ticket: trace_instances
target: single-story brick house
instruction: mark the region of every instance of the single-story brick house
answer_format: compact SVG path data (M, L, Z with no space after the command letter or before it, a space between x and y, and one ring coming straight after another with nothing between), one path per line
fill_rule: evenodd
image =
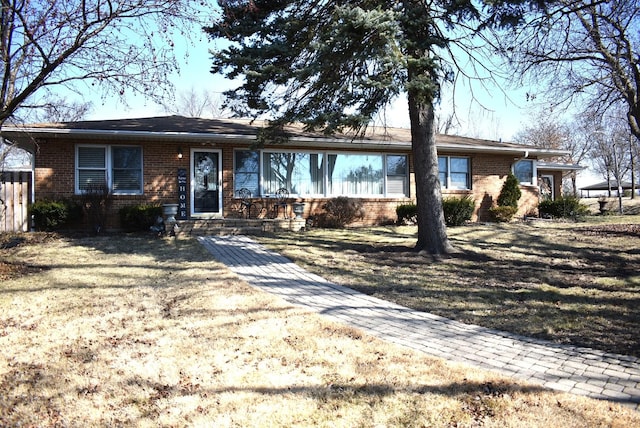
M264 124L246 120L224 119L219 120L170 116L134 119L87 121L2 127L3 138L34 153L33 200L73 198L93 183L106 183L111 193L113 215L109 216L107 228L119 229L118 209L123 206L147 203L179 203L178 220L237 217L240 204L239 189L247 189L267 207L278 188L288 189L288 210L293 202L304 202L304 217L316 215L328 199L338 196L347 196L360 199L365 209L364 225L395 221L397 205L415 201L414 170L419 167L412 160L409 129L370 128L365 138L355 139L348 135L331 136L305 132L294 126L287 129L290 138L256 147L257 133ZM562 167L545 168L544 160L566 155L565 151L439 134L436 139L439 157L440 177L444 197L470 195L475 202L474 220L488 220L488 210L496 199L508 172L514 172L521 182L522 196L518 215L534 212L542 193L551 198L561 194Z

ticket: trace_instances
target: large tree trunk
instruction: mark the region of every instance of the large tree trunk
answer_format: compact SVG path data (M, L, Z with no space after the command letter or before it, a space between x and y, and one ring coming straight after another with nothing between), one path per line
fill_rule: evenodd
M420 102L418 97L414 96L410 93L408 97L411 128L413 161L415 174L418 231L417 250L425 251L435 256L450 253L453 249L449 242L442 207L442 197L441 188L438 176L438 162L435 138L435 125L433 103L425 102Z

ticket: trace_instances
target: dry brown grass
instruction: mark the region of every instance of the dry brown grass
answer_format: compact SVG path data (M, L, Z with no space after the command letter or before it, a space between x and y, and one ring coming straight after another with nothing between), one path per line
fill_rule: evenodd
M458 253L438 263L413 251L416 233L415 227L392 227L345 230L313 230L306 233L260 239L265 243L307 268L336 282L374 296L416 309L465 322L559 342L598 348L607 351L640 357L640 260L640 216L605 216L578 223L538 221L507 224L475 224L449 229L449 236Z
M544 391L535 386L508 381L494 374L432 358L367 336L351 328L331 322L248 286L215 261L192 239L175 240L123 235L107 237L67 239L51 237L37 242L20 241L0 250L0 258L29 269L0 282L0 426L174 426L261 427L317 426L334 427L410 426L458 427L529 427L640 426L639 414L610 403Z

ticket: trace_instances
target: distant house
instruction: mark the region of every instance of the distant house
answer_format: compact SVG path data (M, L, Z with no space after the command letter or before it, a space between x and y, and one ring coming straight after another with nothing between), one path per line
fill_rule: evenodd
M580 188L581 194L583 197L586 193L586 197L606 195L617 195L619 190L617 180L614 179L609 181L605 181L594 184ZM622 191L630 191L633 187L631 182L625 181L621 181L621 187ZM638 185L636 183L635 187L636 191L638 189Z
M365 209L362 224L370 225L395 221L395 207L416 200L414 171L421 166L414 164L411 152L410 129L370 128L365 138L356 139L348 135L328 135L306 132L294 125L287 129L289 139L282 141L265 141L257 147L257 134L264 124L245 120L215 120L170 116L148 118L8 126L2 127L2 137L34 154L34 200L77 197L93 184L106 183L113 200L108 228L119 229L118 209L123 206L147 203L178 203L180 219L230 218L238 215L241 189L246 189L267 206L278 189L288 190L288 210L295 201L305 203L305 217L317 214L328 199L339 196L361 199ZM541 161L567 155L565 151L439 134L436 139L439 158L440 180L444 197L459 197L468 195L474 199L476 206L473 219L488 220L488 210L496 200L507 174L512 172L519 178L523 195L520 201L519 215L535 212L543 189L546 198L560 195L562 168L555 164L547 169Z

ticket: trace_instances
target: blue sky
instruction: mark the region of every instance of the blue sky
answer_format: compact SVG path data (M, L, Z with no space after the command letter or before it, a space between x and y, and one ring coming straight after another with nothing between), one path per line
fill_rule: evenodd
M473 87L474 95L484 107L471 99L468 81L466 85L459 85L456 90L456 113L461 125L454 134L478 138L507 141L512 141L515 134L526 126L532 110L526 105L526 87L519 90L505 90L506 94L500 89L496 87L483 88L478 84ZM188 56L183 52L176 54L181 66L180 74L172 77L177 93L194 90L198 93L206 91L220 93L233 84L222 77L210 73L210 55L209 50L214 44L204 36L200 42L190 47L177 45L179 49L188 49ZM108 98L105 103L97 96L93 101L93 110L87 119L92 120L145 117L167 114L162 107L140 96L129 96L127 100L128 108L116 97ZM409 121L405 97L400 97L391 104L386 116L389 126L409 128ZM443 100L439 106L443 117L450 112L452 104L451 91L443 93ZM586 185L602 180L586 171L580 174L579 185Z
M479 83L473 83L473 93L485 109L477 102L472 102L469 81L456 87L456 112L460 125L455 134L473 137L507 141L511 141L515 133L522 129L526 122L527 112L523 106L525 89L519 91L509 90L507 98L500 89L492 87L482 88ZM222 77L210 73L210 49L215 45L203 35L191 46L176 40L176 57L180 66L180 74L171 77L177 93L193 90L197 93L209 92L220 93L229 88L233 84ZM111 119L152 116L166 114L163 108L139 95L129 95L126 99L127 106L118 97L108 97L105 102L97 96L90 98L93 104L93 109L87 119ZM387 125L398 127L409 127L406 97L401 97L394 101L386 113ZM450 114L453 104L451 90L445 90L440 107L442 117Z

